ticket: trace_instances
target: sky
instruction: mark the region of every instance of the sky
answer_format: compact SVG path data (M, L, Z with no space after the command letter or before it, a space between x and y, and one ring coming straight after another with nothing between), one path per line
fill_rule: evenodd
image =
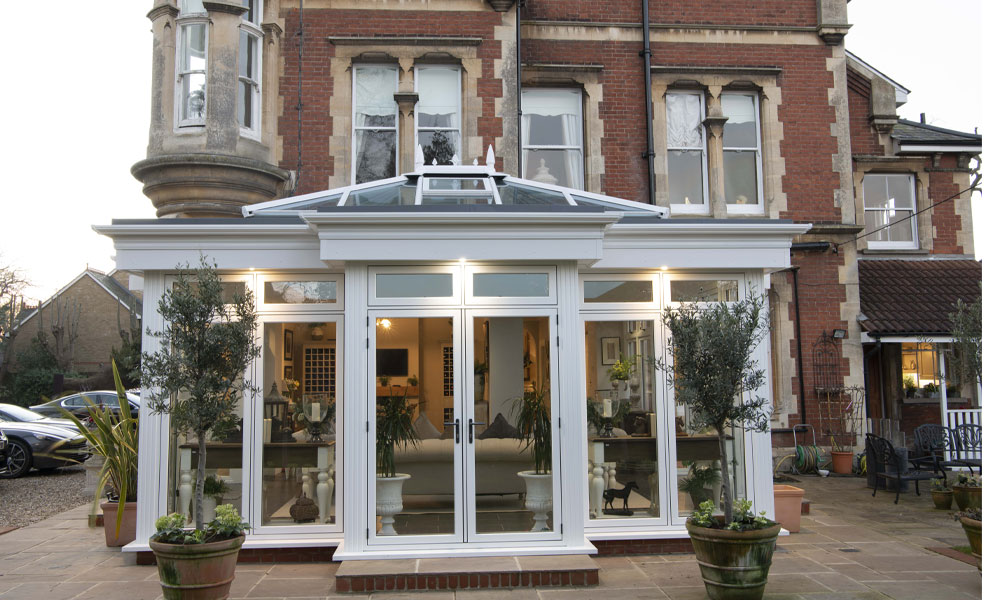
M92 231L91 225L109 223L111 219L155 217L153 207L130 172L131 165L145 157L148 135L152 38L146 14L153 2L132 0L113 2L114 10L78 10L78 3L58 0L45 20L39 21L37 2L10 2L5 8L7 23L16 23L0 37L0 71L5 75L5 93L0 94L3 123L2 169L4 186L0 196L0 264L19 268L32 284L25 296L44 300L88 266L106 271L114 268L112 242ZM848 49L910 90L909 102L899 110L899 116L917 121L922 111L930 124L967 131L986 129L981 117L983 66L982 33L985 23L981 0L853 0L848 5L849 21L854 24L846 40ZM974 200L975 219L981 222L979 201Z

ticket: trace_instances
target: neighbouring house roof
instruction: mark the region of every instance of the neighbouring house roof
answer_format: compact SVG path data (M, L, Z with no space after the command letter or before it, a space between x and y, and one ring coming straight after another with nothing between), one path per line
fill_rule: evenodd
M905 260L863 259L858 261L861 315L858 319L863 330L872 335L938 335L949 334L951 330L949 315L954 312L957 299L972 303L981 293L982 262L969 259L927 259Z
M141 311L142 301L126 289L111 276L114 272L107 274L97 270L88 268L70 281L58 291L19 321L16 327L21 327L52 302L57 299L79 281L85 277L89 277L101 288L110 295L127 310L135 313L141 317Z
M967 147L969 151L980 152L982 144L982 135L958 131L934 126L923 123L900 119L893 129L891 137L904 146L932 146Z

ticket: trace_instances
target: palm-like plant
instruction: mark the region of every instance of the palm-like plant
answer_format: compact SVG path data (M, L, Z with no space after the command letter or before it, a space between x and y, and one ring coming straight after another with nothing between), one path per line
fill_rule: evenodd
M389 397L378 401L376 419L376 470L379 477L396 477L394 454L396 449L419 443L413 423L414 406L407 402L410 386L416 386L418 382L416 377L407 378L407 384L401 394L396 392L401 388L397 385L388 386L388 377L380 379L381 384L389 388Z
M138 441L138 419L131 416L131 407L122 384L116 363L112 360L112 369L118 397L119 410L116 414L113 409L97 405L86 399L89 416L94 425L93 429L87 427L74 415L65 409L61 409L64 417L71 420L93 449L94 453L106 459L99 473L95 498L96 506L106 487L110 484L112 501L117 497L117 505L115 536L119 535L126 503L137 501Z
M548 407L545 401L546 390L532 391L524 393L522 397L514 399L516 414L515 426L518 431L518 436L524 446L524 450L530 450L533 457L536 475L550 472L552 465L552 441L551 420Z

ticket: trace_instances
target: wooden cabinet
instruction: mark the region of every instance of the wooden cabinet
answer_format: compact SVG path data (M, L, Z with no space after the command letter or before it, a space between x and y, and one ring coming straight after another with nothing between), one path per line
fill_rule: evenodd
M302 352L302 392L304 398L308 398L312 395L320 395L333 399L336 393L336 351L335 344L329 343L308 343L303 345Z

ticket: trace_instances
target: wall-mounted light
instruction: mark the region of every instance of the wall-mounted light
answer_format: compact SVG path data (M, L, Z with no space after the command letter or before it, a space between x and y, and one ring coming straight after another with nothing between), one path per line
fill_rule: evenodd
M835 339L844 339L848 332L844 329L834 329L832 332L832 337Z

